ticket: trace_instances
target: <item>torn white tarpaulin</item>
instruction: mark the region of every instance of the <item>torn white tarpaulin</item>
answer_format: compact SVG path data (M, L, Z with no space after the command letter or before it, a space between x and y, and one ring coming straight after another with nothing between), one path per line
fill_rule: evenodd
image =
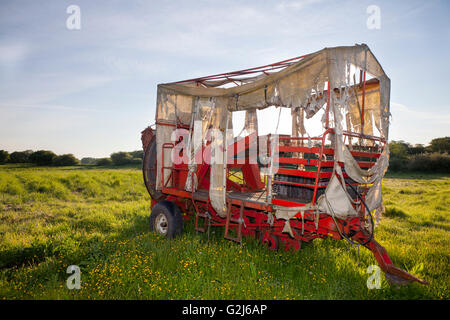
M348 194L345 187L342 184L338 176L342 178L342 172L339 165L335 165L334 171L332 176L325 190L325 193L318 198L317 202L319 211L333 215L336 217L344 219L353 216L357 216L357 212L353 206L354 203L352 198ZM336 171L337 175L335 173Z
M211 163L209 196L212 206L221 216L225 216L226 178L226 152L227 118L230 112L246 110L247 129L252 130L257 128L256 110L272 106L291 107L296 118L293 124L294 136L304 136L303 120L313 117L326 104L326 96L330 97L329 109L330 115L328 127L335 130L332 142L336 148L335 161L343 162L355 181L374 182L382 175L387 162L386 157L381 157L372 171L362 172L354 166L354 160L344 144L344 134L346 130L370 135L377 129L384 140L388 140L390 81L369 48L365 44L345 47L326 48L311 54L277 72L265 73L239 80L241 85L230 87L220 87L236 81L232 79L208 80L201 83L194 81L162 84L158 85L157 116L157 170L156 189L160 190L162 186L162 162L163 144L170 141L171 132L180 124L189 125L195 112L195 118L201 113L195 101L215 101L215 110L206 114L211 116L211 121L202 122L202 137L207 129L217 130L211 141L211 155L214 160L223 159ZM339 189L339 181L333 178L327 191L328 202L340 205L338 198L343 195L341 191L347 194L345 188ZM186 182L185 190L195 190L195 164L189 163L189 180L193 178L194 186L190 186L191 181ZM342 215L353 214L347 205L342 208L335 208L333 204L331 208ZM361 87L361 79L356 79L356 70L361 71L369 80L365 82L366 88ZM164 154L164 166L171 166L170 155ZM168 177L171 169L166 169L163 176ZM191 144L189 152L195 153L196 149ZM364 142L370 147L374 147L373 142ZM370 194L377 200L375 190ZM375 206L381 201L372 201ZM369 193L372 187L368 185ZM338 195L333 194L334 189Z
M303 223L304 212L309 211L314 211L316 208L316 206L309 203L310 204L306 204L303 206L293 207L273 206L273 207L275 211L275 216L277 219L286 220L284 226L282 233L287 233L293 238L295 237L292 230L290 223L290 220L300 212L302 217L302 221Z

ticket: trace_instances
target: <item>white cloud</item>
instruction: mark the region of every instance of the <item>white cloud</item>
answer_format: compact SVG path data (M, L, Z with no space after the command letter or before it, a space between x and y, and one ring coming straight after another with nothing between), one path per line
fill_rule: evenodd
M226 3L216 3L212 6L196 4L178 8L159 8L158 14L153 14L152 8L142 8L143 14L127 13L109 15L107 12L98 14L87 29L92 30L92 34L87 36L93 37L97 34L102 34L110 45L121 49L133 49L150 53L160 53L174 55L181 57L200 57L231 60L237 53L241 59L259 59L258 53L264 49L280 51L285 51L287 47L295 51L299 44L299 40L305 37L316 38L322 35L339 32L331 16L316 8L307 14L298 15L298 10L317 3L323 0L305 0L266 4L259 6L253 6L242 2L230 4Z
M276 9L280 11L292 10L292 9L296 10L300 10L312 4L316 4L322 2L322 0L300 0L296 1L282 1L281 3L277 4Z
M430 120L435 121L439 123L450 125L450 107L443 108L442 112L430 112L419 110L421 111L414 110L406 106L406 105L394 102L391 102L391 111L392 115L400 119L405 117L411 119L419 120L421 121L426 120ZM426 108L423 109L426 110Z
M7 68L14 67L21 62L28 56L30 49L28 45L24 43L0 43L0 66L4 68L7 67Z
M58 111L71 112L69 111L78 112L82 111L91 112L106 112L106 110L96 109L97 108L79 107L73 107L64 105L52 104L29 104L31 105L23 104L4 104L0 103L0 109L7 109L9 108L17 110L18 109L42 109Z
M391 113L392 115L389 140L403 140L414 144L417 143L428 144L432 138L446 136L450 135L450 107L442 108L442 112L435 112L427 111L427 108L423 108L418 110L410 108L403 104L394 102L391 102Z
M58 73L47 73L45 74L32 74L27 77L26 82L18 81L12 81L8 83L3 83L0 89L0 99L2 107L11 106L20 106L24 107L29 106L49 105L52 101L65 95L83 91L84 90L100 86L114 80L116 78L90 74L78 75L72 75L68 77Z

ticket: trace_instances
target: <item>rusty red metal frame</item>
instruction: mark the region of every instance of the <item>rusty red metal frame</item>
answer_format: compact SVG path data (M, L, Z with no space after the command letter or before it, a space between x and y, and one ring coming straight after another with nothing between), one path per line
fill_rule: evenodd
M388 275L424 284L428 283L394 266L383 247L373 240L362 227L364 215L346 219L339 219L323 213L316 213L311 210L305 212L303 217L299 213L289 221L279 220L273 217L274 206L294 207L303 206L303 203L275 198L268 202L255 202L227 197L227 213L225 218L220 217L215 211L211 205L208 193L202 195L192 190L189 192L184 190L184 185L176 185L175 172L187 171L186 168L177 168L165 166L165 150L175 148L175 143L164 143L162 147L163 151L161 171L163 184L161 192L166 195L166 200L172 201L189 215L196 214L195 225L196 230L206 232L206 225L225 227L225 238L238 242L242 242L242 236L255 235L259 232L263 232L264 241L272 237L278 237L284 244L286 249L300 249L299 241L309 242L315 238L325 238L330 237L338 240L343 239L342 232L371 250L383 271ZM320 136L311 138L299 137L280 137L280 140L298 140L303 141L309 139L320 141L322 146L309 148L302 146L279 146L279 151L287 152L313 153L318 154L318 159L301 159L276 157L274 161L317 166L317 171L312 171L289 169L279 169L278 173L305 177L314 178L314 184L303 184L291 182L274 180L270 183L280 183L313 188L312 204L315 204L318 189L326 187L319 184L321 178L331 178L333 172L321 172L322 167L332 167L334 162L323 158L327 155L334 155L334 149L325 147L326 135L335 133L333 128L329 128L330 94L329 81L327 85L326 121L324 133ZM175 82L180 84L191 82L208 87L205 82L213 80L225 80L236 85L243 79L234 78L257 73L267 74L272 70L280 70L308 56L304 55L264 66ZM377 141L385 148L386 139L364 134L364 106L366 83L366 75L364 71L361 77L362 82L361 133L343 131L344 136ZM350 150L353 156L368 158L377 158L381 156L379 152L358 151ZM283 231L285 223L289 223L294 233L293 239ZM180 123L174 124L159 122L157 124L189 129L189 126ZM374 162L358 161L361 167L371 167ZM203 167L198 185L203 181L208 169ZM265 176L264 185L267 193L269 182ZM234 237L229 233L232 228L238 235ZM186 200L192 200L193 207L188 206ZM227 189L235 187L233 183L227 184ZM170 175L166 179L165 170L170 170ZM199 226L199 218L203 218L203 226ZM227 171L227 179L231 175ZM190 178L193 186L193 176ZM242 168L242 164L235 167ZM170 180L172 185L167 186ZM344 172L344 178L348 177Z

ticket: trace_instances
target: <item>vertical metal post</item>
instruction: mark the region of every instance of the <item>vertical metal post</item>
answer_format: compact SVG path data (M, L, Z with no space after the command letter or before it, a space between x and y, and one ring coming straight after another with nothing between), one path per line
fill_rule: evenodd
M366 72L365 69L363 73L362 94L362 104L361 109L362 107L361 114L361 133L363 136L364 132L364 115L365 97L365 90L366 76Z
M316 198L318 186L320 178L320 175L322 160L324 152L325 138L329 131L329 129L327 129L324 133L322 137L322 144L318 161L317 170L316 180L315 181L313 194L312 203L314 205L316 201L315 198Z
M327 98L326 115L326 120L325 129L328 129L329 127L329 115L330 97L330 83L328 80L327 85Z
M320 175L322 160L324 152L325 138L329 131L329 119L330 97L330 93L331 89L330 87L330 83L328 80L327 85L327 96L326 117L326 124L325 126L326 130L323 135L321 141L321 146L320 153L318 161L317 170L316 180L315 181L313 194L312 203L315 204L316 200L317 191L320 179Z
M223 194L224 205L226 205L226 201L227 183L227 174L228 154L228 133L229 117L229 113L227 110L226 115L226 126L224 132L225 134L223 138L223 179L222 183L223 189L222 195ZM222 208L225 209L227 208Z
M272 203L272 184L273 164L273 155L275 150L273 149L275 148L274 144L272 140L272 136L270 133L268 136L268 140L270 144L270 149L269 147L270 152L269 157L269 169L267 189L267 201L269 204Z

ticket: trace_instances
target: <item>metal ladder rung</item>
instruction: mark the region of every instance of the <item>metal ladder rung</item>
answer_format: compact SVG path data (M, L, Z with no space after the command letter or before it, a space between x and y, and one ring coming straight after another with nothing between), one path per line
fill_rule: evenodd
M231 210L232 204L230 200L228 203L225 230L224 238L228 240L234 241L239 243L242 244L242 224L244 223L243 216L244 206L244 202L241 203L239 218L240 219L231 218ZM230 225L231 222L236 224L238 227L237 233L237 237L233 237L228 235L229 231Z
M195 228L193 228L197 231L202 232L206 232L207 228L207 222L210 218L209 214L207 214L197 213L196 215ZM199 227L198 224L198 222L199 218L203 218L203 227Z

